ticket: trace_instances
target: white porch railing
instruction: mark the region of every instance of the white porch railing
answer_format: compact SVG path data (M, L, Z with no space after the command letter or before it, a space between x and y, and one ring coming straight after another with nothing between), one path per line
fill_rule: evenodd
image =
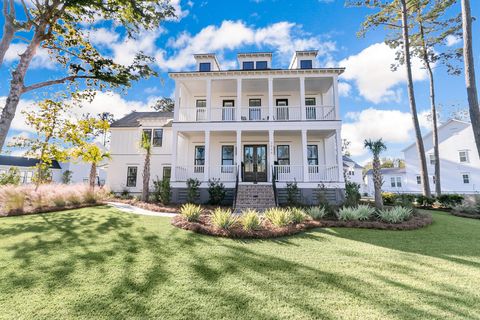
M211 166L209 171L210 179L218 179L223 182L232 182L236 180L237 169L237 165L223 165L219 166Z
M180 108L179 113L179 121L184 122L196 122L207 121L207 108L203 107L198 107L196 108Z
M234 107L221 107L217 108L212 108L211 113L211 117L212 121L236 121L236 108Z
M274 165L274 171L276 179L276 181L281 182L303 181L303 166L299 165Z
M335 111L335 107L333 106L306 106L306 119L309 120L335 120L336 118Z
M267 107L247 107L241 109L241 121L268 121L269 119L269 108Z
M336 165L309 165L308 168L308 177L310 182L319 182L326 181L324 182L335 181L339 181L339 175L338 166Z
M274 109L274 119L277 121L290 121L301 120L302 118L302 111L301 107L278 106L277 106Z
M191 178L196 179L200 181L204 180L205 167L202 165L197 165L193 166L176 166L176 170L175 179L177 181L186 181Z

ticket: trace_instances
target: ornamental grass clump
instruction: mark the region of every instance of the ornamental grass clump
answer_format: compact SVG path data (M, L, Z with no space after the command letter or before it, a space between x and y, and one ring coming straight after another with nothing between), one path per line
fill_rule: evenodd
M202 212L202 209L200 205L197 205L189 203L188 204L184 204L180 209L180 213L187 221L191 222L198 221Z
M0 208L2 213L6 214L19 213L23 213L25 207L26 201L26 197L21 187L17 187L10 185L7 187L0 187Z
M306 210L306 214L312 218L312 219L317 220L324 218L328 213L326 209L324 207L318 206L313 206L315 207L311 207Z
M393 223L400 223L404 221L409 219L411 217L413 213L412 209L398 206L395 207L390 209L386 209L379 211L378 215L380 219L386 222Z
M289 210L288 210L281 208L271 208L267 210L266 210L264 214L266 219L273 225L277 227L282 227L286 226L291 223L292 223L292 216Z
M227 230L231 229L235 224L237 222L237 218L234 214L233 215L231 210L229 209L216 208L211 216L211 223L218 228L222 229Z
M375 209L365 205L359 205L359 206L355 208L349 207L345 207L340 209L337 215L339 220L347 221L354 220L367 220L372 216L375 211Z
M249 231L259 229L261 225L261 220L257 211L252 209L249 209L242 211L242 214L240 218L240 222L244 230Z
M292 222L296 224L299 223L301 223L307 219L307 216L303 210L299 208L297 208L293 207L295 208L290 208L288 209L290 213Z

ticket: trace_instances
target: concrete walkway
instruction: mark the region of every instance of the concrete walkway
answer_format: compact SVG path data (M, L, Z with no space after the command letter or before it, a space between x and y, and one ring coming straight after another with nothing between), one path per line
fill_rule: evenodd
M144 209L127 204L114 202L107 202L107 204L120 210L126 212L141 215L153 216L166 217L173 217L177 215L173 213L159 212Z

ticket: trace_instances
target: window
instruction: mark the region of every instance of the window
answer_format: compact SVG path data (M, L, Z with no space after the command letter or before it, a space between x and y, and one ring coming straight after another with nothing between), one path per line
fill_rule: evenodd
M419 186L421 183L421 176L419 175L416 176L416 181Z
M137 167L135 166L130 166L128 167L127 168L127 181L126 186L129 187L136 187L137 177Z
M277 161L279 165L290 165L290 158L289 145L278 145L277 148Z
M206 100L202 99L198 100L196 100L196 109L197 107L196 114L196 121L199 121L206 120Z
M470 183L469 174L467 173L463 173L462 176L463 182L464 184L468 184Z
M394 188L401 188L402 186L402 184L401 177L391 177L391 187Z
M234 100L223 100L222 116L222 120L225 121L231 121L235 120L235 113L234 104Z
M246 61L244 62L243 62L242 66L243 70L254 70L254 62L252 61Z
M256 64L256 69L263 70L268 68L268 66L267 61L257 61Z
M143 129L142 132L142 142L144 138L144 136L147 141L151 142L152 134L152 130L150 129Z
M307 155L308 165L318 165L318 146L316 145L308 145L307 148Z
M355 175L355 171L353 169L349 169L348 173L350 176L354 176Z
M429 154L429 160L431 165L435 165L436 159L435 160L435 155L433 154Z
M222 146L222 166L230 166L234 165L234 146L232 145L224 145L226 146Z
M401 177L396 177L397 187L400 188L402 187L402 184Z
M199 66L199 71L203 72L207 72L211 71L211 64L210 62L206 62L204 63L200 63Z
M166 166L164 167L163 168L163 173L162 177L166 179L170 180L171 176L171 168L170 166Z
M316 107L315 109L316 103L316 99L314 98L305 98L306 114L307 121L308 120L315 120L316 118Z
M462 151L459 151L459 159L461 163L465 163L469 162L468 151L466 150Z
M155 147L161 147L162 145L163 133L163 129L154 129L153 132L153 139L152 146Z
M391 187L394 188L396 187L396 182L395 177L391 177Z
M249 120L261 120L261 99L249 99Z
M25 174L25 182L26 184L30 184L32 181L33 176L33 172L31 171L27 171Z
M195 156L194 165L197 166L201 166L205 165L205 147L203 146L196 146L195 149Z
M300 68L303 69L312 69L313 66L312 61L313 60L301 60L300 63Z
M432 181L435 186L436 183L436 177L434 176L432 176Z

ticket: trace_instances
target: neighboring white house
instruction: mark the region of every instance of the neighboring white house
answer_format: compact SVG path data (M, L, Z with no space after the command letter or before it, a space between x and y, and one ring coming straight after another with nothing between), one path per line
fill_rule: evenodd
M408 189L406 181L406 168L384 168L380 169L382 176L383 180L382 191L386 192L401 193L411 193L412 191ZM373 170L371 169L367 171L365 176L366 192L369 195L374 196L373 171Z
M480 192L480 161L475 143L471 124L467 122L452 119L439 126L438 130L439 134L439 147L441 174L441 182L442 192L467 194ZM405 159L406 169L406 188L409 192L418 193L422 190L421 186L418 156L415 143L403 150ZM431 132L423 137L428 167L428 171L429 181L432 192L434 192L434 169L435 159L433 149L432 134Z
M343 163L344 173L346 180L356 183L361 186L360 187L360 193L362 194L366 192L367 192L367 188L363 178L363 167L353 160L347 156L343 156Z
M314 203L318 188L325 190L329 201L340 203L344 197L344 181L341 148L341 124L338 94L338 76L343 72L344 68L315 68L317 51L299 51L294 54L289 69L272 69L272 53L238 53L239 68L235 70L222 70L214 54L195 54L197 64L196 71L173 72L168 75L175 81L175 114L154 112L142 113L135 112L111 125L111 160L108 172L108 184L113 191L119 192L125 189L136 194L141 191L143 153L138 146L143 129L148 131L154 144L152 159L152 179L167 174L171 175L173 202L185 202L187 178L196 178L201 182L200 195L203 202L208 198L207 186L208 179L220 179L230 194L235 193L237 178L239 185L271 185L274 181L281 201L288 182L297 182L302 200L308 203Z
M0 174L4 174L10 170L10 168L14 167L18 169L20 174L20 183L25 184L31 183L35 171L35 167L39 161L38 159L5 155L0 155ZM52 182L61 182L62 170L61 165L55 160L54 160L49 170L51 171L52 175Z

